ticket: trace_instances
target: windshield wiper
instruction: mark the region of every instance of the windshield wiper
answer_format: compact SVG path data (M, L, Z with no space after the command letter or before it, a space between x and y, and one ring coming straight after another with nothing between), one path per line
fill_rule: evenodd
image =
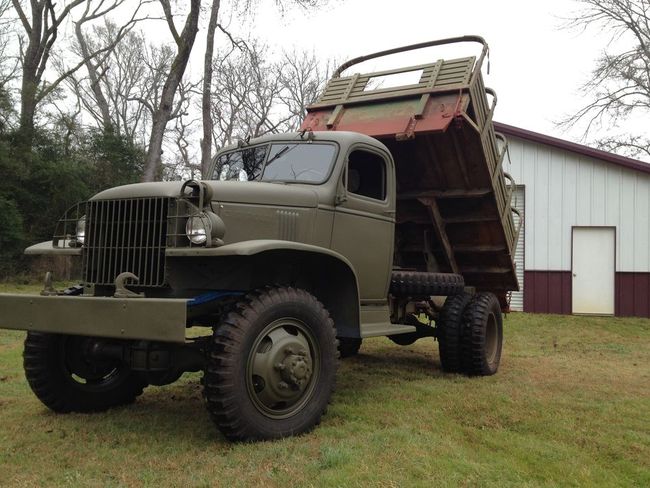
M295 144L292 146L286 145L279 151L268 160L265 165L266 166L270 165L272 162L276 160L288 151L298 146Z

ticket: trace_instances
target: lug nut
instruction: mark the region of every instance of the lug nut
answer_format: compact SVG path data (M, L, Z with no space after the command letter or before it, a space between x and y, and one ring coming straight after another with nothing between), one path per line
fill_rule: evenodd
M288 389L289 385L286 382L282 381L278 383L278 388L281 389Z
M284 349L284 351L285 355L289 355L294 354L294 352L293 348L289 347L288 347Z
M282 363L276 363L274 366L275 369L281 371L285 369L285 365Z

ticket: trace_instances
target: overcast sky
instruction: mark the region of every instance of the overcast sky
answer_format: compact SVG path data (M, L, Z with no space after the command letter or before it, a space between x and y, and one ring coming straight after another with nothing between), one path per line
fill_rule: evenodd
M486 85L495 89L499 95L495 120L547 134L576 140L581 134L578 129L567 134L554 123L584 103L578 88L587 78L596 58L607 42L607 38L591 32L583 33L571 32L561 28L563 21L577 8L573 0L547 0L542 2L529 0L462 1L408 0L338 0L319 10L290 9L282 18L271 1L263 2L252 24L255 33L273 47L290 49L294 47L313 49L324 59L333 57L341 60L392 47L435 39L470 34L482 35L490 45L490 75L484 73ZM423 50L406 62L423 63L441 58L439 51ZM478 52L470 46L444 55L466 56ZM393 66L400 66L400 60L394 59Z
M483 36L490 45L490 74L484 73L486 86L496 89L499 98L494 120L573 141L586 143L579 128L568 130L559 128L556 123L586 104L587 100L579 88L588 78L596 59L607 45L609 37L594 29L582 32L568 30L562 26L581 5L574 0L492 0L437 1L430 0L329 0L324 7L309 9L295 7L290 0L281 0L287 8L281 16L275 0L260 0L253 2L255 15L246 13L239 17L227 15L228 5L238 4L237 0L223 0L221 20L233 34L259 39L277 53L284 49L312 50L323 60L334 58L342 62L353 57L393 47L436 39L472 34ZM367 64L357 67L362 72L434 61L442 57L461 57L476 54L481 50L470 45L445 51L431 49L418 51L409 57L393 58L380 65ZM201 76L205 46L206 11L193 50L189 68L195 79ZM153 42L171 41L168 29L162 20L141 24ZM217 34L216 49L229 47L229 42L223 34ZM638 131L648 121L638 119L627 125ZM160 16L158 4L151 4L150 11ZM180 29L184 19L181 14L176 22ZM177 7L183 5L183 0L178 0Z

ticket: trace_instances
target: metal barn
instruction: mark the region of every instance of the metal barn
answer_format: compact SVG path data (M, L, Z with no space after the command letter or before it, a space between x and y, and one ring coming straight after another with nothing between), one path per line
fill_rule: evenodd
M650 317L650 164L496 122L495 129L508 137L511 164L505 161L503 169L513 176L518 185L512 203L525 213L524 229L520 234L516 256L521 291L512 295L511 309L537 313L589 314Z

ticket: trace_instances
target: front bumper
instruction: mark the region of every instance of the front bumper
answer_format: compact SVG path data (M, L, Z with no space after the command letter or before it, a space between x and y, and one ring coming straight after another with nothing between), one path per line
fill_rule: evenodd
M75 296L46 296L15 294L0 294L0 328L63 334L181 343L185 342L187 315L187 300L182 299L93 297Z

